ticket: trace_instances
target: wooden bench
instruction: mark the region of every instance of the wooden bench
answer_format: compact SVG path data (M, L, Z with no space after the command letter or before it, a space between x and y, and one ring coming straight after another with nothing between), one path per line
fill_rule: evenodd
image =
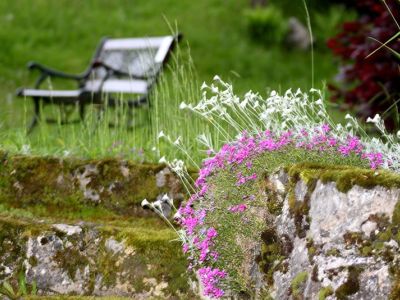
M130 99L124 99L123 104L131 108L138 107L148 102L149 93L154 86L161 71L173 47L181 38L181 34L167 36L139 38L129 38L117 39L103 38L98 47L88 68L81 74L69 74L52 69L35 62L28 63L28 70L38 70L40 74L33 88L18 88L17 97L32 98L34 105L34 114L28 129L30 133L41 119L41 109L44 105L53 104L60 105L63 109L67 106L71 107L63 117L62 124L73 123L84 120L86 105L91 104L114 106L121 102L121 96L127 94ZM77 81L77 90L61 90L41 89L42 84L49 78L58 78ZM79 110L79 119L70 122L69 118L76 106ZM53 119L45 119L48 123L60 122Z

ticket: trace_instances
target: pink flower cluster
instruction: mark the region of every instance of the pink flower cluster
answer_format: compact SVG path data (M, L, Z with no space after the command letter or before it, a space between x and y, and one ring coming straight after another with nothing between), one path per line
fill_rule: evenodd
M205 267L203 267L198 270L198 272L201 280L203 284L204 290L204 295L213 297L218 298L222 297L224 295L224 291L220 288L216 287L218 282L226 277L226 272L217 268Z
M241 204L233 206L228 209L231 212L243 212L247 209L247 205L245 204Z
M218 253L212 249L214 245L213 239L219 235L214 227L207 228L204 221L208 211L201 209L197 210L193 209L194 202L207 196L208 189L207 180L211 175L219 170L231 167L245 163L246 169L251 169L252 165L249 159L262 153L280 150L287 146L316 151L336 151L339 155L346 156L354 154L368 161L372 170L379 167L384 163L382 153L367 153L359 138L355 136L349 136L343 143L330 134L331 130L329 125L325 124L311 132L302 129L298 135L290 131L276 136L268 130L255 136L251 136L244 132L238 141L224 145L217 154L209 150L209 155L215 155L205 160L195 184L199 191L191 196L187 204L178 210L182 217L180 221L182 226L191 240L193 249L197 254L197 258L190 256L194 263L190 266L197 266L207 296L218 298L222 296L223 292L219 287L220 281L226 277L225 271L212 268L206 264L213 264L218 258ZM240 186L250 181L257 179L257 174L245 175L238 172L236 185ZM243 212L248 208L245 203L229 207L230 212ZM185 244L182 249L186 253L189 249L189 245ZM249 199L254 199L254 194Z
M237 180L236 185L239 186L244 184L248 181L252 180L256 180L257 178L257 174L255 173L251 174L253 175L245 176L241 173L243 172L239 172L237 175Z

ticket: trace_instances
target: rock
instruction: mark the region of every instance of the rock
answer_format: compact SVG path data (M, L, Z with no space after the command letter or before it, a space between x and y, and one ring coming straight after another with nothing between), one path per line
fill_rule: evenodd
M68 235L68 236L76 234L80 234L82 232L82 228L78 226L73 226L65 224L54 224L53 227L54 228L57 230L62 232Z
M400 207L400 188L376 186L367 189L356 185L343 192L339 191L335 182L316 180L309 184L298 176L286 181L285 191L282 195L284 200L279 213L268 211L270 205L266 205L265 229L270 233L270 239L263 239L263 243L254 245L245 239L236 241L246 255L244 260L245 264L241 269L247 286L252 286L255 296L261 298L260 291L264 289L272 299L369 299L388 299L396 286L399 277L400 257L398 241L400 237L399 211ZM251 258L254 251L259 253L263 246L280 250L271 257L265 256L258 260L259 270L254 270L254 264ZM266 181L271 193L276 191L278 173L270 176ZM265 192L265 202L270 203L269 192ZM259 274L265 271L264 278ZM230 291L233 297L238 295ZM264 260L268 261L262 266ZM258 214L263 214L260 210Z
M287 175L287 174L282 171L279 171L279 172L270 176L269 176L267 184L268 188L277 193L281 195L285 193L286 191L285 185L286 185L288 180Z
M166 167L156 174L156 186L159 188L168 188L169 192L169 196L174 199L177 203L181 202L184 198L184 196L182 192L182 184L179 178L171 172L171 170L167 167ZM163 195L163 194L161 194L156 198L161 199Z
M71 158L35 157L22 155L18 156L8 155L6 164L1 162L0 181L4 183L0 191L0 197L5 205L15 207L23 207L27 209L42 202L44 210L48 210L49 215L55 206L60 214L64 209L70 211L79 211L84 206L101 207L114 213L127 216L147 216L152 213L143 210L140 206L141 201L145 198L152 202L167 192L175 201L177 207L186 194L185 190L179 179L165 165L151 164L135 164L128 161L115 158L92 160L79 160ZM0 160L5 155L0 150ZM192 172L193 178L197 175Z
M394 240L393 239L388 242L385 242L384 245L391 248L396 249L400 248L399 247L398 243Z
M144 221L140 221L132 228L117 227L81 222L77 225L72 225L60 223L54 224L39 223L33 220L15 221L9 217L4 219L0 215L0 284L5 280L12 283L18 282L21 270L25 271L25 279L28 286L35 282L39 296L54 295L85 295L109 297L114 296L127 297L131 299L176 299L181 298L196 299L189 285L189 279L186 275L186 259L181 252L179 243L170 242L175 238L175 234L165 227L155 228L140 228ZM124 236L122 240L118 235Z
M114 239L110 238L106 240L105 245L106 249L113 254L117 254L122 252L124 249L124 244L117 241Z
M302 50L306 50L310 48L311 44L311 38L308 30L297 18L293 17L290 17L288 23L288 32L286 38L286 42L289 46L289 47Z
M372 231L374 233L377 228L377 224L375 222L367 221L361 227L362 232L368 237L370 237Z
M385 214L388 218L392 216L395 206L398 201L400 194L400 190L389 190L378 186L371 190L364 189L358 186L355 186L345 194L338 191L334 182L323 184L320 180L311 196L309 215L312 221L310 227L310 233L315 243L338 242L343 241L344 235L348 232L362 232L362 224L367 221L370 216L377 214ZM328 231L328 236L322 233Z
M307 186L303 180L299 180L296 184L295 189L295 197L297 201L303 202L306 195L308 191L308 187Z

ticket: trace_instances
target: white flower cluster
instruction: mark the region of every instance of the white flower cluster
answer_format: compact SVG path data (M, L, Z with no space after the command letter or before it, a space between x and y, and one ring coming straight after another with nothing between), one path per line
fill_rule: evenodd
M161 198L153 202L149 202L147 199L143 199L140 206L144 209L148 209L155 213L159 216L174 230L178 237L178 241L181 241L182 243L186 243L188 239L184 230L182 229L176 229L174 225L170 221L168 218L171 212L175 213L173 217L174 221L179 221L181 216L179 212L174 205L174 200L165 193Z
M222 81L217 75L211 85L202 84L202 98L196 105L181 103L180 108L188 110L210 122L224 139L224 142L229 142L246 132L250 134L256 134L269 130L276 134L291 130L294 134L302 131L311 132L325 123L331 128L330 134L339 141L345 141L350 136L358 136L368 152L382 153L385 163L383 167L400 172L400 130L397 134L397 137L388 133L380 116L376 115L373 119L368 118L367 122L373 123L381 134L379 138L369 136L360 125L356 118L350 115L346 115L346 124L336 124L330 117L327 111L323 95L320 90L312 89L306 94L299 89L294 92L290 89L281 95L275 91L271 92L265 100L258 94L251 91L245 94L242 100L234 94L232 85ZM214 149L209 137L202 135L197 139L209 149Z

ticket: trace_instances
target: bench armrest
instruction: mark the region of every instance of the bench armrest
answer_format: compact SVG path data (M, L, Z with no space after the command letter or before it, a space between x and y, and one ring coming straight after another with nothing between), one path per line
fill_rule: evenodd
M45 66L39 63L35 62L32 61L27 64L27 68L32 71L33 70L39 70L44 75L63 78L68 79L81 80L87 75L85 74L78 75L65 73Z

